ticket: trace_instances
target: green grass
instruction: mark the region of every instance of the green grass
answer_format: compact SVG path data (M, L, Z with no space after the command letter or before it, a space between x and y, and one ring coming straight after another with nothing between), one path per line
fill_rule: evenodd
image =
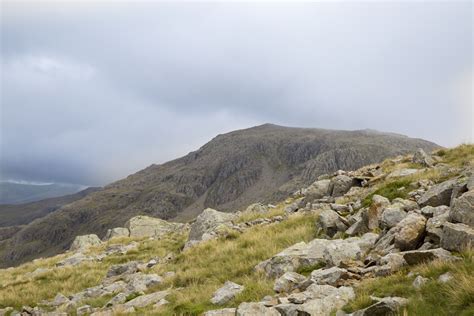
M474 250L466 250L462 255L462 260L454 263L438 261L419 265L411 269L430 280L419 290L415 289L412 285L415 276L409 277L407 275L408 270L405 269L387 277L364 280L356 289L356 299L344 307L345 312L350 312L367 307L373 303L369 296L376 296L380 297L395 296L404 297L409 299L409 303L405 310L410 315L474 315L474 282ZM453 274L453 280L444 284L438 282L437 280L440 275L449 271Z
M362 201L362 207L369 207L372 203L372 199L374 195L379 195L383 196L387 198L391 201L396 198L406 198L409 191L411 191L410 184L412 181L411 176L410 178L406 178L387 182L373 192L366 196Z

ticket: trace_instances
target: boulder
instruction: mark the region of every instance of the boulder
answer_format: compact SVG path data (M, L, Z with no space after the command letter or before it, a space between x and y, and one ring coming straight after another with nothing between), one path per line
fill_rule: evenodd
M453 188L457 185L457 181L455 179L451 179L443 182L439 184L433 186L424 193L417 201L420 206L424 207L428 205L434 207L442 205L450 205Z
M262 303L248 303L244 302L239 305L236 311L236 316L257 316L255 315L264 316L280 316L280 313L275 309L271 307L267 307Z
M127 283L126 290L131 293L134 292L140 292L145 291L150 288L157 285L161 284L163 282L163 278L155 274L144 274L140 272L134 274L126 275L124 279Z
M226 308L222 309L216 310L211 310L204 313L203 316L235 316L236 314L236 308Z
M474 227L474 189L465 193L458 198L454 199L451 209L450 214L450 218L452 222L457 222L465 224Z
M366 252L373 247L378 237L377 234L370 233L366 233L361 237L353 237L345 239L340 239L332 240L325 245L323 252L323 258L327 265L332 266L339 266L354 260L360 260Z
M398 315L400 311L400 308L408 304L408 300L404 298L398 297L386 297L381 299L371 297L378 301L374 304L364 309L353 312L352 316L364 316L385 315Z
M429 280L428 278L425 278L421 276L417 276L413 282L412 285L417 289L419 289L426 284Z
M106 275L108 277L119 276L117 275L132 274L138 272L138 269L140 262L136 261L132 261L122 264L112 265L109 269Z
M442 283L446 283L451 281L453 278L453 276L451 272L447 272L443 274L438 277L438 282Z
M393 228L395 233L394 244L398 249L402 250L408 250L416 248L416 247L422 238L425 230L426 218L418 213L411 212Z
M431 167L433 166L435 162L433 158L422 149L420 147L415 153L412 160L413 163L421 164L423 166L427 167Z
M300 287L300 285L304 283L306 281L306 277L302 275L295 272L286 272L286 273L276 280L273 288L275 292L280 293L290 293L294 290Z
M77 316L88 315L92 313L93 313L93 308L89 305L84 305L78 308L77 307L76 314Z
M395 198L392 202L392 206L395 207L401 208L403 210L407 212L415 210L419 208L419 206L417 202L410 200L399 198Z
M71 252L72 251L82 251L87 249L92 246L99 245L102 243L98 236L94 234L90 234L88 235L77 236L74 240L70 247Z
M444 223L443 228L443 232L440 243L441 247L452 251L456 251L460 252L469 247L473 247L474 243L474 228L464 224Z
M127 221L126 226L130 233L130 237L152 237L156 238L172 232L177 232L185 228L185 224L169 222L161 219L147 216L135 216Z
M449 212L445 212L445 213L428 219L426 223L426 231L428 239L437 244L439 244L441 238L443 233L443 227L446 222L448 222L449 216Z
M163 291L155 292L153 293L139 296L129 301L124 304L125 307L129 307L140 308L148 306L152 304L154 304L163 299L169 294L169 291Z
M437 260L452 261L459 260L459 258L452 256L450 252L444 249L440 248L424 250L416 250L401 252L400 255L402 255L407 264L412 265L428 262L433 260Z
M230 281L226 281L223 287L219 288L213 295L213 296L210 301L212 304L219 305L223 305L235 298L235 296L242 292L244 289L244 287L240 285Z
M381 216L381 227L389 229L395 226L408 215L405 211L398 207L388 207L383 210L383 212Z
M332 210L327 209L321 212L317 221L317 227L320 227L327 236L332 237L339 231L344 231L348 228L339 214Z
M125 303L127 299L127 295L124 293L118 293L118 294L109 300L105 305L105 307L108 307L116 305Z
M60 293L58 293L53 300L49 305L52 306L60 306L70 302L69 298Z
M128 228L122 227L115 227L117 228L108 229L105 238L104 236L104 240L109 240L116 237L129 237L130 235Z
M421 212L425 217L430 218L442 215L450 212L450 207L443 205L441 206L434 207L430 206L426 206L421 209Z
M344 175L337 175L330 180L329 188L329 192L331 196L336 197L341 196L348 192L350 188L354 185L354 181L351 177Z
M261 203L255 203L250 205L246 208L245 212L258 213L267 213L268 211L268 207Z
M325 180L319 180L310 185L309 187L304 190L304 194L306 198L306 201L312 201L318 199L320 199L328 195L330 195L329 191L331 180L327 179L323 179Z
M207 238L206 235L208 236L214 234L216 229L221 225L231 224L232 220L237 216L235 214L220 212L210 208L207 208L197 217L195 221L191 226L191 228L188 240L204 240Z
M383 210L390 205L390 201L386 198L382 196L378 195L374 195L372 198L372 203L368 210L364 215L366 216L366 220L368 229L371 230L375 229L379 227L379 221L381 217Z
M341 286L345 281L351 277L350 273L345 269L336 267L332 267L327 269L320 269L312 271L310 279L313 283L321 285Z
M423 170L420 169L416 169L406 168L404 169L402 169L396 170L390 173L390 174L386 177L390 179L392 178L396 178L409 176L417 173Z
M91 256L87 256L83 254L80 252L73 254L73 255L62 260L57 263L56 264L57 267L64 266L75 266L80 264L84 262L93 261L95 260L95 258Z

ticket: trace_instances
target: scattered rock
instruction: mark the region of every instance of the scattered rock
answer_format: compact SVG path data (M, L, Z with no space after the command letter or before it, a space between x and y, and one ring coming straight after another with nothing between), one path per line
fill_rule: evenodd
M319 180L310 185L304 192L303 192L306 197L307 202L308 201L312 201L316 199L320 199L328 195L330 195L329 189L331 180L327 179L323 179L325 180Z
M128 274L132 274L138 272L138 267L140 263L140 262L136 261L133 261L122 264L114 265L110 267L107 273L107 277L111 277L121 275Z
M364 316L385 315L398 315L401 307L402 307L408 304L408 300L404 298L398 297L386 297L380 299L371 297L378 302L362 310L359 310L353 313L352 316Z
M46 268L38 268L33 271L25 274L25 277L30 278L35 278L37 277L53 271L52 269Z
M445 223L443 227L443 232L440 243L441 247L453 251L462 252L465 248L474 246L474 228L471 227L464 224Z
M276 280L273 288L275 292L280 293L290 293L294 290L300 287L300 285L306 281L306 277L295 272L286 272L286 273Z
M438 277L438 281L441 283L446 283L452 280L453 278L453 274L452 276L451 272L447 272L443 274Z
M423 170L419 169L416 169L404 168L406 169L402 169L396 170L390 173L387 177L388 179L393 178L404 177L415 174Z
M336 175L338 176L332 178L330 181L329 187L329 191L331 196L336 197L344 195L354 184L354 180L350 177L345 175Z
M456 186L457 182L454 178L443 182L437 185L433 186L420 197L417 202L422 208L428 205L434 207L442 205L446 205L449 206L451 201L451 195L454 187Z
M98 236L94 234L90 234L88 235L77 236L74 240L70 247L71 252L72 251L80 251L85 250L91 246L98 245L102 243Z
M409 265L413 265L434 260L437 259L441 260L450 261L459 260L459 258L452 256L450 252L444 249L440 248L425 250L415 250L402 252L400 253L404 259Z
M339 214L332 210L323 210L320 214L317 223L317 227L319 226L324 232L327 236L332 237L339 231L344 231L348 228Z
M446 222L448 222L449 216L449 212L428 219L426 223L426 229L427 237L432 241L437 244L439 244L441 238L443 233L443 227Z
M430 206L426 206L421 209L421 214L428 218L436 217L450 212L450 207L443 205L441 206L434 207Z
M235 218L235 214L220 212L210 208L206 208L196 219L195 222L191 225L191 229L189 235L189 240L205 240L210 238L217 228L221 225L231 224L232 220Z
M115 227L117 228L108 229L106 234L104 238L104 240L109 240L116 237L129 237L130 235L128 228L120 227Z
M53 301L49 304L52 306L60 306L62 305L70 302L69 298L60 293L58 293L55 297Z
M390 201L386 198L382 196L378 195L374 195L372 198L372 203L368 210L364 215L366 216L366 220L368 229L371 230L375 229L379 227L379 221L383 212L384 208L390 205Z
M89 305L84 305L78 308L77 308L76 312L77 316L87 315L92 313L93 312L93 308Z
M105 305L107 307L113 306L118 304L122 304L126 302L127 298L127 295L124 293L118 293L118 294L108 301Z
M421 148L417 150L413 157L412 162L415 163L420 164L426 167L431 167L433 166L435 162L433 158L422 149Z
M474 227L474 189L465 193L458 198L454 199L452 207L450 213L450 218L452 222L457 222L465 224Z
M262 213L262 214L268 212L268 207L261 203L255 203L250 205L246 208L245 212Z
M140 272L134 274L126 275L124 280L128 283L127 286L127 290L130 292L137 292L146 291L147 289L157 285L163 282L163 279L159 276L155 274L144 274Z
M170 291L163 291L155 292L153 293L139 296L129 301L124 304L125 307L129 307L140 308L145 307L149 305L154 304L163 299L165 299L169 292Z
M241 293L244 289L244 287L240 285L230 281L226 281L223 287L219 288L213 295L213 296L210 300L212 304L219 305L223 305L225 304L234 298L237 294Z
M157 238L162 236L168 233L175 232L179 231L185 228L185 224L169 222L161 219L147 216L135 216L127 221L126 226L130 232L130 237L152 237Z
M208 311L203 314L203 316L235 316L236 314L236 308L223 308L225 309L214 310Z
M397 207L389 207L384 209L381 218L381 227L389 229L395 226L402 220L407 216L407 213L403 210Z
M417 276L412 284L416 289L419 289L429 281L429 279L421 276Z
M350 273L345 269L336 267L332 267L327 269L320 269L312 271L310 279L316 284L323 285L341 286L345 281L351 277Z
M235 315L238 316L257 316L255 315L264 316L280 316L280 314L275 308L271 307L267 307L262 303L246 303L244 302L239 305L236 311Z
M422 238L425 228L426 218L418 213L411 212L393 228L395 232L394 244L398 249L402 250L408 250L416 248L416 247Z

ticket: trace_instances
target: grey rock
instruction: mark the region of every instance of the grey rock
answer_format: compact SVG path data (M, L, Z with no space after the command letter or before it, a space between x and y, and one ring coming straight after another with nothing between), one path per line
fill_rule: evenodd
M339 214L332 210L323 210L320 214L317 223L317 227L319 226L327 236L332 237L339 231L344 231L348 228Z
M378 195L374 195L372 198L372 203L368 210L364 215L366 218L367 226L370 231L379 227L379 221L380 221L383 210L390 205L390 201L386 198L382 196Z
M332 178L330 181L329 189L330 193L331 196L336 197L341 196L348 192L351 187L355 184L353 179L351 177L344 175L336 175L338 176Z
M453 276L451 272L447 272L443 274L438 277L438 282L442 283L446 283L452 280L453 278Z
M416 169L406 168L404 169L402 169L396 170L390 173L390 174L386 177L390 179L392 178L396 178L409 176L417 173L423 170L420 169Z
M421 276L417 276L413 282L412 285L417 289L419 289L426 284L429 280L428 278L425 278Z
M124 304L125 307L129 307L140 308L148 306L152 304L154 304L163 299L165 299L169 292L169 291L164 290L166 291L161 291L148 294L139 296L129 301Z
M115 227L117 228L108 229L104 238L104 240L109 240L116 237L129 237L130 235L128 228L122 227Z
M78 316L83 316L81 315L91 314L93 312L93 308L89 305L84 305L78 308L77 307L76 314Z
M25 274L25 277L30 278L35 278L37 277L53 271L52 269L48 268L38 268L33 271Z
M69 298L60 293L58 293L50 304L52 306L60 306L62 305L70 302Z
M450 218L452 222L457 222L465 224L474 227L474 189L465 193L458 198L454 199L452 207L450 213Z
M388 207L383 210L383 212L381 218L381 227L383 228L387 228L389 229L395 226L408 215L407 214L406 212L400 208L396 207Z
M127 295L124 293L118 293L118 294L108 301L105 305L107 307L113 306L118 304L122 304L126 302L127 298Z
M280 316L280 314L275 308L271 307L267 307L262 303L248 303L244 302L239 305L236 311L236 316L257 316L255 315L264 316Z
M185 229L186 225L181 223L174 223L170 222L157 218L146 216L136 216L131 218L127 221L126 226L130 232L130 237L152 237L157 238L166 234L173 232L177 232L181 230Z
M226 281L223 287L219 288L213 295L213 296L210 301L212 304L219 305L223 305L235 298L235 296L242 292L244 289L244 287L240 285L230 281Z
M451 195L454 187L456 186L457 182L454 178L443 182L437 185L433 186L420 197L417 202L422 207L429 205L434 207L436 206L445 205L449 206L451 201Z
M474 246L474 228L464 224L445 223L443 226L443 232L440 243L441 247L452 251L456 251L461 252L466 248Z
M327 179L323 179L325 180L320 180L316 181L313 183L303 192L306 197L306 201L311 201L316 199L320 199L328 195L330 195L329 191L330 185L331 180Z
M444 249L440 248L425 250L416 250L401 252L400 255L402 255L404 259L409 265L413 265L425 262L428 262L436 259L439 260L452 261L459 260L459 258L452 256L450 252Z
M333 240L327 244L323 251L323 257L325 262L330 266L340 266L341 264L349 262L355 260L360 260L367 251L373 247L378 237L377 234L370 233L366 233L361 238L353 237L345 239L341 239Z
M160 300L153 305L153 309L159 309L168 304L169 304L169 301L165 299L162 299Z
M370 316L381 315L379 316L386 315L398 315L400 311L400 308L408 304L408 300L404 298L398 297L385 297L378 300L375 304L371 305L365 309L359 310L353 313L352 316Z
M420 214L415 213L411 212L393 228L395 233L394 246L401 250L407 250L414 249L418 244L423 236L425 230L426 218Z
M433 158L422 149L420 147L415 153L412 160L413 163L417 163L422 165L426 167L431 167L433 166L435 162Z
M191 225L191 229L189 235L189 240L204 240L203 236L208 235L214 233L217 228L222 225L230 224L235 217L235 214L226 213L220 212L210 208L206 208L196 219L195 222Z
M211 310L204 313L203 316L235 316L236 314L236 308L226 308L222 309L216 310Z
M150 288L157 285L161 284L163 282L163 278L155 274L144 274L140 272L132 274L124 276L127 283L126 289L130 292L138 292L145 291Z
M261 203L255 203L250 205L246 208L245 212L259 213L263 214L268 212L268 207L265 205Z
M85 250L90 247L92 246L99 245L102 243L98 236L94 234L91 234L87 235L77 236L74 240L70 247L70 250L73 251Z
M138 267L140 263L140 262L136 261L132 261L123 264L119 264L111 266L108 271L106 277L110 277L127 274L132 274L138 272Z
M392 206L401 208L402 209L407 212L409 212L418 209L419 207L418 203L414 201L400 198L395 198L392 202Z
M426 206L421 209L421 212L425 217L430 218L439 216L450 212L450 207L443 205L441 206L434 207L432 206Z
M426 223L426 229L427 237L432 241L437 244L439 244L441 238L443 233L443 227L446 222L448 222L449 216L449 212L428 219Z
M327 269L320 269L312 271L310 279L316 284L322 285L326 285L339 286L343 284L345 280L349 279L351 276L349 272L345 269L336 267L332 267Z
M274 288L273 288L275 292L280 293L290 293L294 290L300 287L300 285L306 281L306 277L302 275L295 272L287 272L284 274L275 281Z

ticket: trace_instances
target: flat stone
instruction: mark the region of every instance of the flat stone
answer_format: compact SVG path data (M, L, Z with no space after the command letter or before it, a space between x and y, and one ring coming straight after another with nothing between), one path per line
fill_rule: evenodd
M400 255L402 255L404 259L409 265L413 265L417 264L431 261L436 259L439 260L452 261L459 260L459 258L452 256L450 252L444 249L440 248L425 250L416 250L401 252Z
M140 308L148 306L152 304L154 304L163 299L165 299L169 292L170 291L163 291L155 292L153 293L139 296L125 303L124 306L129 307Z
M213 295L213 296L210 301L212 304L219 305L223 305L235 298L235 296L242 292L244 289L244 287L240 285L230 281L226 281L223 287L219 288Z
M186 226L186 224L169 222L161 219L147 216L135 216L128 220L126 224L126 228L130 231L130 237L152 237L157 238L166 234L183 230Z

